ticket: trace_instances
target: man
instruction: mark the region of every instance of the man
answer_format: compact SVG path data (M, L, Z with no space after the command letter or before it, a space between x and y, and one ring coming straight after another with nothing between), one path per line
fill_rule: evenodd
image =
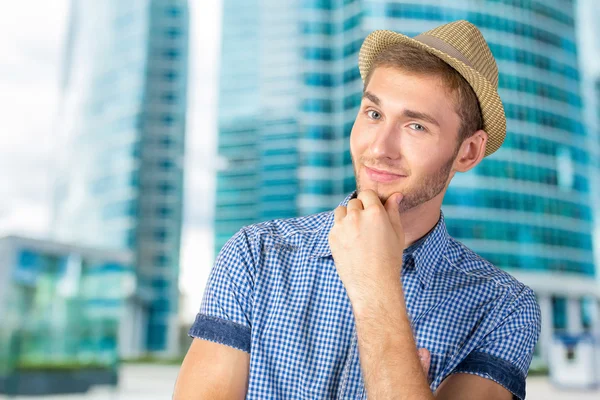
M347 197L335 211L293 219L271 221L243 228L226 244L215 261L199 314L189 333L194 340L183 363L175 391L175 399L285 399L379 399L477 399L498 400L525 397L525 380L540 327L540 313L533 291L447 235L441 205L447 187L456 172L467 172L500 147L505 137L505 116L497 91L498 69L485 40L474 25L458 20L412 38L389 31L375 31L366 38L359 55L359 65L364 84L364 96L351 134L350 145L358 191Z

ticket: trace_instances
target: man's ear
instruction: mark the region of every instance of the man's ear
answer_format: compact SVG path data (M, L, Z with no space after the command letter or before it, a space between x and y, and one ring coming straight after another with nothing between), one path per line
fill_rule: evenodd
M466 172L478 165L484 157L488 138L488 134L483 130L478 130L471 136L463 141L460 147L454 162L454 170L458 172Z

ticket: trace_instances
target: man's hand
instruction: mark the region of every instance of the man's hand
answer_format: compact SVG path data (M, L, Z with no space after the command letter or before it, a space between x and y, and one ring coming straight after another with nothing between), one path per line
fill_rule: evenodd
M356 306L362 302L373 303L382 292L382 287L388 284L401 286L402 257L404 248L404 232L401 224L398 206L403 197L402 193L395 193L390 196L384 206L375 192L371 190L365 190L360 192L357 198L350 200L347 207L341 206L334 211L334 224L329 235L329 242L337 271L344 285L351 303Z
M402 258L405 245L404 231L401 223L398 205L403 197L401 193L393 193L383 206L375 191L365 190L360 193L357 199L350 200L347 207L340 206L335 210L334 217L335 221L329 236L329 241L337 271L344 285L357 317L357 326L364 328L365 316L372 315L369 308L377 307L379 313L394 312L386 309L388 304L399 304L389 299L397 299L401 306L404 302L401 277L402 267ZM430 365L430 352L426 349L418 349L417 353L424 376L428 376ZM361 363L370 365L369 354L364 354ZM411 336L410 339L402 339L412 342L414 347L414 341ZM406 326L410 332L409 322L406 320ZM398 335L405 335L398 331Z

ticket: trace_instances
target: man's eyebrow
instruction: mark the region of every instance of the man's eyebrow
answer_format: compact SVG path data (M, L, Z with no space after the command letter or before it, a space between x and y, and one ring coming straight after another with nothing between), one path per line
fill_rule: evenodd
M440 127L439 122L432 116L426 113L418 111L412 110L404 110L402 114L404 117L409 118L417 119L428 122ZM381 100L374 94L366 90L363 94L363 98L366 98L376 105L381 107Z
M375 105L380 106L381 104L381 102L379 98L375 95L370 92L366 91L363 94L363 98L366 98L375 104Z
M402 114L403 114L404 117L423 120L424 121L429 122L439 127L440 127L440 125L438 121L432 116L428 114L422 112L411 110L404 110Z

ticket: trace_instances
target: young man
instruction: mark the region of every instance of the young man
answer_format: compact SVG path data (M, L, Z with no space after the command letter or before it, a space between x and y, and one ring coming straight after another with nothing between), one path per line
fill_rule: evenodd
M500 147L505 137L505 116L497 91L498 70L492 55L478 28L465 21L456 21L412 38L388 31L375 31L367 37L360 51L359 66L364 82L364 97L351 134L350 144L358 190L346 198L333 212L258 224L243 228L222 249L212 271L199 314L189 333L195 338L183 363L175 391L175 399L366 399L477 399L498 400L525 397L525 380L540 327L540 313L533 291L447 235L441 205L447 187L456 172L467 172Z

